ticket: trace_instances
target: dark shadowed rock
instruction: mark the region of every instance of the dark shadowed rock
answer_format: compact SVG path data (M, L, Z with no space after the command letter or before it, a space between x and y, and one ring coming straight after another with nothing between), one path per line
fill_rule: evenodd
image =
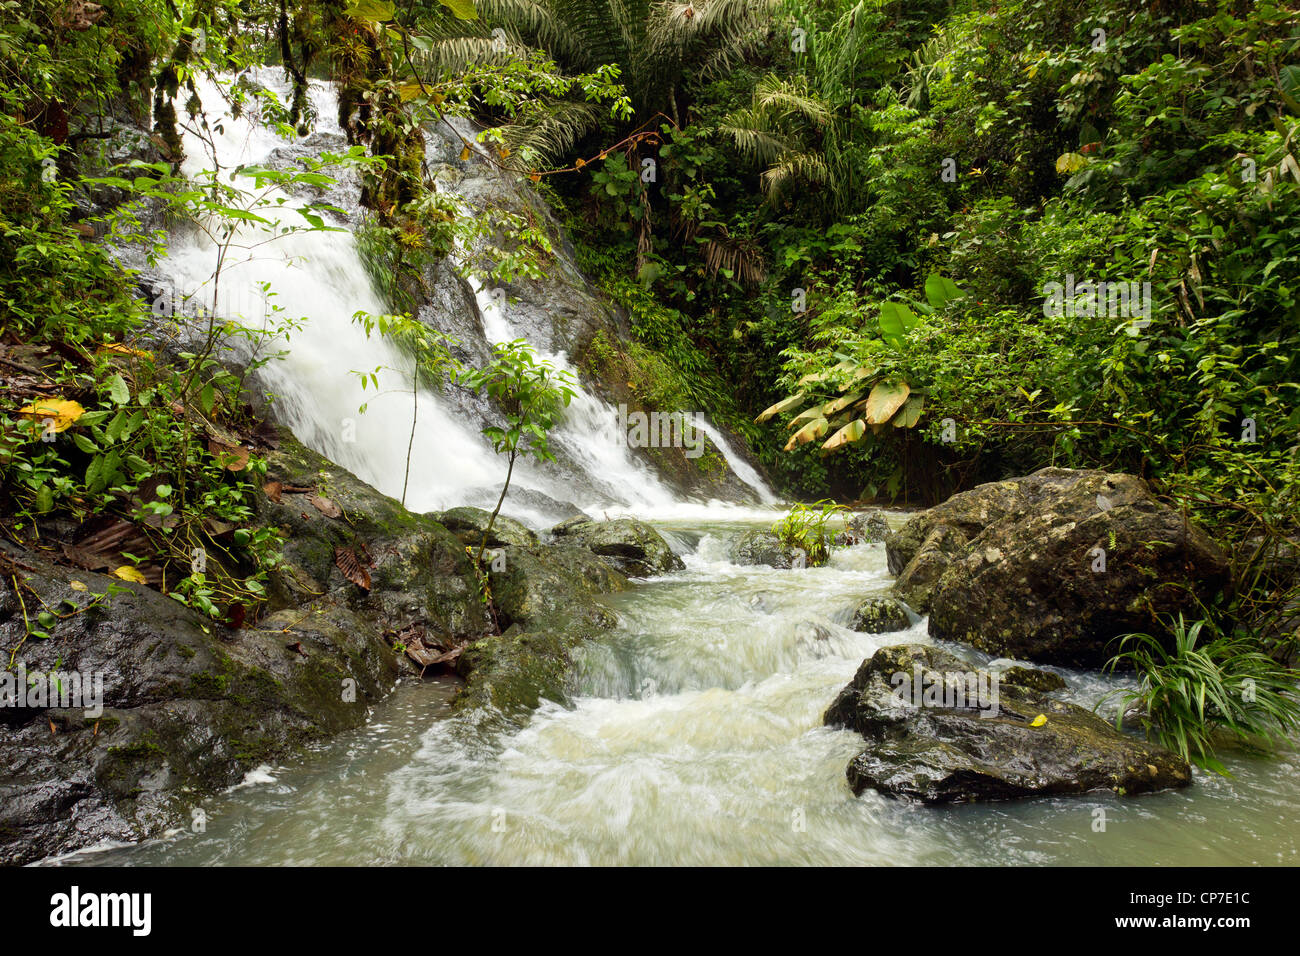
M867 739L867 747L850 762L846 775L855 794L871 788L886 794L933 804L1005 799L1106 789L1126 795L1189 785L1192 772L1185 761L1163 749L1121 733L1089 711L1018 684L993 682L995 676L935 647L911 644L883 648L861 666L851 683L841 691L824 716L825 725L855 730ZM931 699L924 689L941 685L945 677L950 681L948 691ZM913 687L920 685L919 706L913 704Z
M641 520L624 518L597 522L577 516L557 525L550 531L558 542L583 548L604 559L620 573L632 576L651 576L684 569L684 564L658 532Z
M917 611L930 613L929 632L936 638L967 643L992 653L1068 666L1101 666L1111 657L1113 637L1132 631L1158 632L1157 616L1196 610L1196 598L1207 599L1227 581L1226 556L1202 530L1186 521L1180 513L1156 500L1143 480L1127 475L1049 468L1023 478L981 485L911 519L885 542L891 570L899 575L893 592Z
M47 641L26 640L20 607L7 575L0 585L0 646L19 648L18 661L29 676L53 671L100 676L103 714L87 714L85 707L44 706L5 710L0 726L0 762L6 769L0 788L0 863L19 864L108 840L139 840L174 822L206 795L231 786L258 764L287 757L314 740L363 723L369 706L387 693L398 674L395 656L371 621L325 599L268 617L252 628L231 631L148 587L97 574L50 565L31 553L10 551L9 556L20 563L24 600L56 607L65 599L80 605L116 586L104 606L61 620Z

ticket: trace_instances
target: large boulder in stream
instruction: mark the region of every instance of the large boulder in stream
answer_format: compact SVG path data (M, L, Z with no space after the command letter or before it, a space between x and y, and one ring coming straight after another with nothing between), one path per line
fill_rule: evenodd
M849 625L850 629L861 633L878 634L907 630L912 624L912 619L903 603L893 598L870 598L865 600L855 609Z
M1123 734L1088 710L1049 696L1039 688L1051 684L1035 676L1046 673L1024 669L996 676L933 646L907 644L883 648L865 662L823 716L827 726L851 729L866 737L867 747L848 764L847 777L856 795L869 789L931 805L1076 793L1105 789L1124 795L1189 785L1192 773L1186 761L1159 747Z
M789 569L806 566L808 556L802 550L786 543L773 532L762 530L752 530L742 535L731 547L729 555L731 562L740 565L762 565L778 569Z
M659 533L641 520L625 518L602 521L596 521L583 517L574 517L553 527L551 533L557 541L581 547L604 559L620 573L631 576L651 576L684 569L684 564Z
M1177 511L1157 501L1141 478L1099 471L1046 468L1022 478L981 485L915 517L886 539L888 563L898 577L893 592L915 610L930 614L929 629L934 638L963 642L991 653L1068 666L1100 667L1114 654L1113 638L1131 631L1159 632L1157 616L1195 611L1197 599L1206 600L1228 580L1226 556L1206 534Z

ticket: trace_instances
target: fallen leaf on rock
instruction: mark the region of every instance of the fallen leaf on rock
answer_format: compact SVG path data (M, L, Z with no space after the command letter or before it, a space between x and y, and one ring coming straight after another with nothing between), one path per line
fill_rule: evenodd
M96 352L103 353L112 353L141 358L150 358L150 353L132 348L122 343L105 343L98 348Z
M231 445L209 438L208 445L208 450L226 470L234 472L242 471L247 467L250 451L247 447L236 445Z
M364 590L369 591L371 587L371 580L368 570L362 564L354 550L350 548L335 548L335 564L348 580Z
M73 424L85 413L85 409L76 401L55 398L35 402L19 410L18 414L42 423L48 418L51 422L51 428L55 433L63 432Z
M263 491L272 502L276 503L280 503L283 484L277 481L270 481L263 485Z
M1047 719L1045 715L1039 714L1030 724L1031 727L1041 727L1047 723Z
M146 583L145 576L137 569L128 565L124 565L112 571L112 575L123 580L142 584Z
M319 511L327 517L334 519L342 517L343 513L342 509L334 502L330 499L322 496L310 495L308 498L309 502Z

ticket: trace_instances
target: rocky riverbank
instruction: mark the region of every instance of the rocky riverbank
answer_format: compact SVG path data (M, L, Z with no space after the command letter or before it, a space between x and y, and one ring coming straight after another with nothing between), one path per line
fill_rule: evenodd
M371 708L401 680L453 667L464 679L455 707L489 707L504 720L520 717L544 698L564 700L570 651L583 639L616 621L598 597L627 586L627 573L649 573L681 565L660 536L643 523L575 521L542 538L515 522L502 518L489 538L491 571L481 580L467 552L477 550L488 515L473 508L425 516L412 513L284 433L269 460L259 520L287 532L282 562L272 575L269 604L261 616L238 629L213 621L148 586L56 563L49 555L0 546L5 572L0 591L0 646L22 662L26 675L97 675L102 682L101 706L56 706L81 701L28 699L25 706L0 710L0 760L8 770L0 790L0 863L19 864L109 841L134 841L191 824L190 813L205 796L232 786L258 765L291 757L313 742L365 722ZM46 640L31 639L26 622L38 607L65 609ZM75 614L97 595L107 595L95 607Z

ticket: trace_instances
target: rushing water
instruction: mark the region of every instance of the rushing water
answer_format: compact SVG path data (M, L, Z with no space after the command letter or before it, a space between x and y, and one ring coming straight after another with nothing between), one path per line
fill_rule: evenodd
M843 771L862 743L855 733L821 727L822 712L865 657L884 644L926 640L923 623L904 634L862 636L843 627L854 603L889 586L881 545L839 550L826 568L786 571L732 565L725 557L729 538L772 519L757 511L730 522L662 522L660 529L685 551L686 568L608 598L622 623L584 653L572 708L547 703L517 732L502 734L446 712L449 684L405 684L377 709L371 723L287 767L269 768L252 783L206 803L206 833L182 833L147 844L76 856L78 863L141 864L914 864L1295 864L1300 861L1300 759L1293 751L1277 760L1231 757L1232 780L1198 772L1187 790L1124 798L1107 793L932 809L849 789ZM1095 674L1063 670L1074 701L1091 706L1111 685ZM1094 830L1098 809L1105 810L1105 832Z

